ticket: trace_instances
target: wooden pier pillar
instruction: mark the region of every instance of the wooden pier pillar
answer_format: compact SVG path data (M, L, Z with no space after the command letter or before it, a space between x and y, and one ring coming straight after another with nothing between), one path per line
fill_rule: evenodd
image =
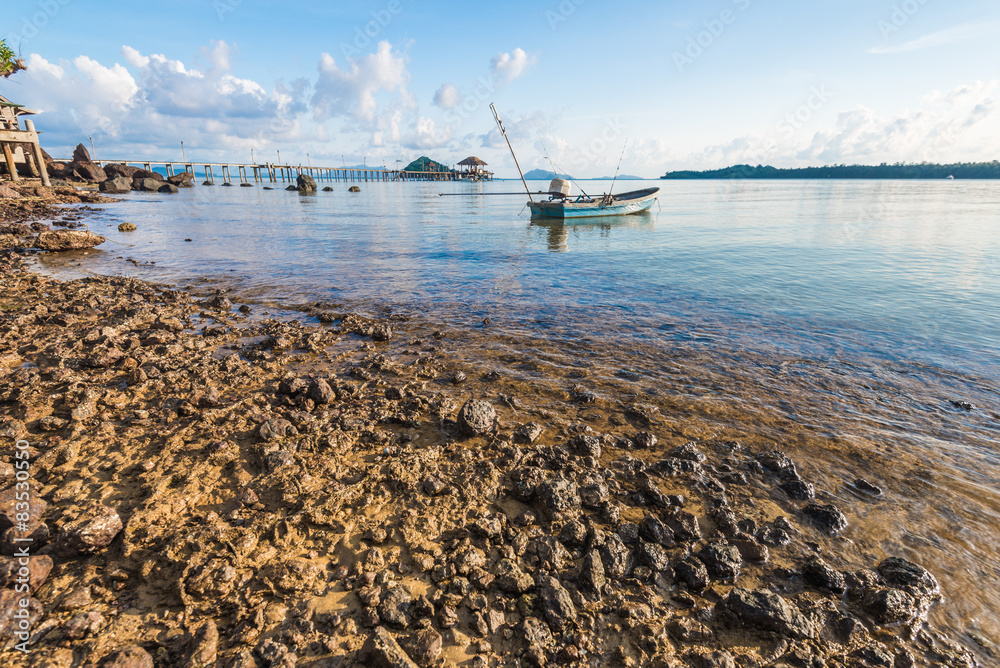
M3 152L12 182L18 183L20 179L17 173L14 157L9 143L3 141Z

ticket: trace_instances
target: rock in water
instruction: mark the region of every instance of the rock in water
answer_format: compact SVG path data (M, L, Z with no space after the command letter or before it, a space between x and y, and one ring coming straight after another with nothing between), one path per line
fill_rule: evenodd
M846 589L845 578L843 574L829 566L826 562L819 558L815 557L804 564L801 570L805 581L819 588L827 589L838 594L843 593Z
M62 251L86 249L95 247L105 242L105 237L93 234L85 231L69 230L39 232L33 243L34 247L49 251Z
M167 182L180 188L190 188L194 186L194 175L190 172L184 171L186 172L181 172L167 178Z
M493 429L497 420L497 415L495 410L489 403L477 400L470 400L465 403L460 411L458 418L459 427L463 434L470 436L485 434Z
M349 192L353 193L357 193L361 192L361 191L360 187L356 186L352 186L349 188Z
M135 190L145 192L156 192L163 184L163 182L159 180L151 178L138 178L138 176L132 180L132 189Z
M316 192L317 186L315 179L310 176L302 174L298 174L296 188L300 193L307 194Z
M134 231L138 228L132 223L124 222L119 224L118 229L120 232L127 232Z
M130 192L132 188L132 180L124 176L115 176L104 181L100 185L100 191L105 193L114 194L124 194Z
M831 504L823 505L813 503L806 506L803 511L812 521L815 525L823 531L830 534L836 534L842 532L847 528L848 524L847 518L836 506Z
M793 638L808 639L815 637L815 630L804 615L782 597L766 590L756 590L752 591L736 587L716 607L717 616L722 620L731 621L744 628L773 632Z
M862 600L861 605L865 612L871 615L875 622L880 625L885 625L908 621L919 615L919 607L914 597L903 591L895 589L875 589L867 593Z
M940 587L935 577L928 571L922 567L905 559L895 557L891 557L880 563L878 567L879 572L893 588L904 590L916 596L934 596L940 592Z

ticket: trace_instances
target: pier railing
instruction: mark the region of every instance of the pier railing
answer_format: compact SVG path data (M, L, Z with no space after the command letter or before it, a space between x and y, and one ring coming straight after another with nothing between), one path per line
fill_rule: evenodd
M241 183L263 183L294 182L299 174L309 175L320 182L405 181L448 181L457 180L463 175L455 172L422 172L368 168L326 167L268 163L250 164L191 161L186 162L110 159L92 161L102 167L111 164L119 164L139 167L152 172L154 167L163 167L168 176L173 176L179 172L195 173L195 167L203 167L207 182L215 183L217 169L224 183L232 183L232 176L235 171ZM72 160L57 160L67 163Z

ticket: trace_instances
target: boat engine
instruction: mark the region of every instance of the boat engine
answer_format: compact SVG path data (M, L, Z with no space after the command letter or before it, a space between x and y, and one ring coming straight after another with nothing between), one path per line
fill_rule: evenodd
M571 192L571 183L567 180L559 178L551 180L549 194L554 198L566 198L570 196Z

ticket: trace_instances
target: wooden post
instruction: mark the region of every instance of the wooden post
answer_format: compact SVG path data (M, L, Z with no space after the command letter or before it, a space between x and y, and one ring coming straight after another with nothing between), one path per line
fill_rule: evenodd
M3 141L3 150L8 169L12 182L17 183L20 179L17 173L13 155L9 143Z
M22 145L21 148L27 165L32 178L37 178L40 176L38 168L36 167L35 160L33 153L28 147L28 145Z

